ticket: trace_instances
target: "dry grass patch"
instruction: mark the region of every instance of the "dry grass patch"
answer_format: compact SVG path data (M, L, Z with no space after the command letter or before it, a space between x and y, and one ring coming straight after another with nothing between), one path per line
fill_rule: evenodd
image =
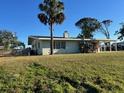
M100 92L107 93L107 92L114 93L122 93L123 90L124 92L124 52L113 52L109 53L91 54L67 54L63 55L45 56L39 56L9 57L4 57L0 58L0 67L7 73L11 73L10 77L14 75L15 75L19 76L14 79L20 79L16 82L15 83L19 86L16 86L16 89L18 89L21 91L25 90L24 87L25 87L27 83L30 87L27 88L27 91L30 91L30 93L34 93L33 86L34 88L34 83L38 83L35 81L39 80L40 81L39 86L41 86L38 91L44 90L44 91L40 92L41 93L46 93L45 91L49 92L55 91L55 93L62 93L66 91L68 93L76 92L79 93L85 92L86 93L102 93ZM32 66L35 62L36 66ZM44 85L43 81L47 83ZM24 83L19 85L18 84L18 83ZM24 78L21 81L20 78ZM11 86L13 89L13 83ZM33 81L28 80L26 79L30 79ZM45 85L46 86L46 90L43 89L45 89ZM20 92L18 93L22 93L24 92ZM5 73L0 72L3 74ZM39 68L37 66L38 64ZM1 81L0 84L2 84Z

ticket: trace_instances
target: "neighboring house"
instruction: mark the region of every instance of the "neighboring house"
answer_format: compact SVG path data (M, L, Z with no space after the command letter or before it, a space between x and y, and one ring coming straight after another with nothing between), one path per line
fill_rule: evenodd
M100 42L110 42L115 40L104 39L104 40L88 39L84 39L84 40L80 38L75 38L69 37L69 35L67 31L65 31L63 35L63 37L54 37L54 54L58 54L73 53L78 53L82 52L80 50L80 44L83 40L84 41L96 43L95 51L97 52L101 52L99 51L101 50L99 46L100 44ZM50 37L48 36L29 36L28 39L28 44L32 46L32 49L38 52L38 54L47 55L51 54L50 53Z

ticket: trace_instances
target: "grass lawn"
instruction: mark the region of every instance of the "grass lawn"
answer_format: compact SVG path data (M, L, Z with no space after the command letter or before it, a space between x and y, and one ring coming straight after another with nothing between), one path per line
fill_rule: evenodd
M87 54L68 54L62 55L46 56L42 56L12 57L1 57L0 60L0 93L124 93L124 52L110 52L112 53L107 53Z

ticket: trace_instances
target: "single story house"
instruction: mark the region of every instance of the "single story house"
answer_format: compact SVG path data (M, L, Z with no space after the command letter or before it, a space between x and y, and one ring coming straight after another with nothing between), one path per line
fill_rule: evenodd
M55 37L53 38L54 42L54 54L61 54L74 53L78 53L82 52L80 50L80 43L83 41L91 42L96 44L95 46L95 50L96 52L100 52L100 50L101 50L99 46L101 42L111 42L115 40L105 39L85 39L77 38L69 37L69 34L66 30L63 35L63 37ZM48 36L29 36L28 39L28 44L32 46L32 49L37 51L39 53L37 54L48 55L50 54L50 37ZM89 46L92 47L94 46Z

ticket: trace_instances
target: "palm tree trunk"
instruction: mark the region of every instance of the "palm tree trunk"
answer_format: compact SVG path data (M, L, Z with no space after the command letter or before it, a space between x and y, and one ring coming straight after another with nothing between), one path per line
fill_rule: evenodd
M51 37L50 44L50 55L53 55L53 26L54 25L50 24L50 39Z

